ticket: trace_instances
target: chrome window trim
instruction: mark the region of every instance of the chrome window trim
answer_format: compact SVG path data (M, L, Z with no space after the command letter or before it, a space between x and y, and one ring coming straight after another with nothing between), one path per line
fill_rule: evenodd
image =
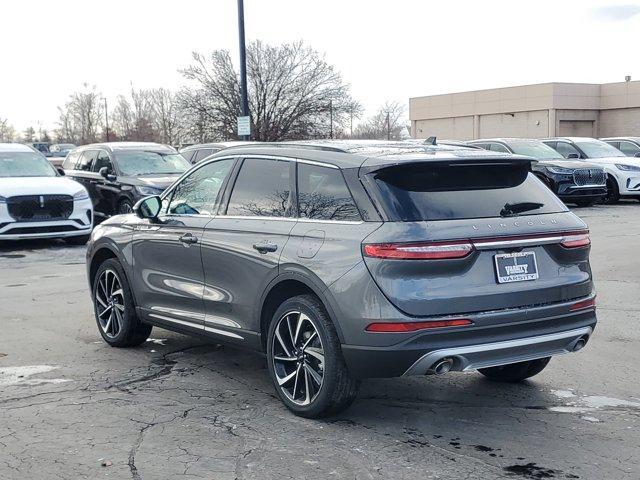
M241 340L244 340L244 337L234 333L219 329L205 326L204 328L201 324L195 323L176 319L167 316L154 313L149 313L148 315L153 318L155 318L169 322L190 327L197 329L203 329L205 331Z

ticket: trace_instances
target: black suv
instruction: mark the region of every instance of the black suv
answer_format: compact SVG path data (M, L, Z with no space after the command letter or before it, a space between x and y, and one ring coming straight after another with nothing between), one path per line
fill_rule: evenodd
M544 370L551 356L582 349L596 325L595 302L589 258L590 241L586 225L530 173L530 158L471 149L456 150L402 143L327 142L290 145L269 144L229 148L196 165L161 195L140 200L131 215L110 218L95 229L87 249L87 265L98 330L109 346L126 347L143 343L155 326L251 349L266 355L269 374L282 401L296 414L313 417L341 411L354 400L361 378L435 374L476 369L493 380L517 382Z
M579 206L590 206L605 199L607 193L606 174L603 168L597 165L578 160L568 160L552 148L541 141L536 139L504 138L493 138L491 139L481 139L468 142L469 145L481 147L491 151L528 156L537 160L532 165L532 171L557 195L565 202L575 204Z
M115 214L130 213L134 204L139 200L147 196L160 194L191 166L173 147L155 143L112 142L86 145L72 150L65 159L62 167L65 174L85 186L92 200L96 216L108 217Z

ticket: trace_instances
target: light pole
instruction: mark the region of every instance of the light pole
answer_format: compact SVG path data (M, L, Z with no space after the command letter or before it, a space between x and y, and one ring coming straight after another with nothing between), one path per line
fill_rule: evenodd
M238 20L239 40L240 62L241 100L241 109L243 118L250 116L249 109L247 87L246 64L245 32L244 23L244 4L243 0L238 0ZM250 135L239 135L240 138L244 140L250 140Z
M103 97L101 99L104 103L105 117L106 137L106 141L108 142L110 141L109 134L108 114L107 98Z

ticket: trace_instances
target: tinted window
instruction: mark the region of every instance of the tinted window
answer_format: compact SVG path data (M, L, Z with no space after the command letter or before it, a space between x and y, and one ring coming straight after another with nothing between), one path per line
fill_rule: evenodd
M76 151L72 152L70 152L65 159L63 163L63 169L68 170L74 170L77 162L80 156L80 153Z
M246 216L265 216L278 217L291 216L291 167L290 162L286 161L259 159L249 159L244 160L232 192L227 211L227 215Z
M299 216L303 218L326 220L361 220L360 216L340 171L336 169L300 163L298 167L298 194Z
M442 165L414 164L387 168L375 174L374 178L381 194L381 198L391 218L400 221L413 221L500 217L506 208L517 209L523 215L559 212L566 211L564 204L528 170L528 164L476 165Z
M0 177L54 177L58 174L51 165L41 154L33 152L0 152Z
M510 153L508 149L504 146L501 144L495 143L491 143L489 148L491 151L507 153Z
M636 153L640 152L640 147L639 147L633 143L626 141L621 141L618 148L627 156L635 156Z
M227 159L214 162L198 169L183 179L174 189L168 209L168 213L173 214L200 214L209 215L213 214L216 201L222 185L235 161L231 159Z
M593 139L591 140L582 140L573 142L585 153L588 158L620 157L626 156L622 152L610 145L602 141Z
M91 151L85 151L81 153L80 159L76 167L76 170L90 171L92 167L98 152L93 150Z
M207 157L215 153L215 150L211 149L200 149L202 150L198 150L192 160L192 163L197 163Z
M558 142L555 148L557 152L561 154L565 158L569 158L569 154L573 154L578 156L574 158L580 158L581 156L579 151L574 147L568 143L564 142Z
M123 175L132 176L155 174L173 174L185 172L191 165L180 154L169 152L141 151L117 151L116 156L117 164L120 170Z
M195 150L190 150L188 151L180 152L180 156L181 154L187 161L192 162L192 158L196 152Z
M99 151L92 170L95 172L99 172L101 168L107 168L108 173L113 173L113 167L109 155L104 151Z
M561 159L564 157L555 150L549 146L539 141L524 141L514 140L509 142L509 146L515 154L527 156L539 159Z

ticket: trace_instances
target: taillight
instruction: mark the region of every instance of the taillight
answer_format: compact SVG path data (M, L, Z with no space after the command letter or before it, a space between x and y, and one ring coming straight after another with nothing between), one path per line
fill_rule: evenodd
M394 243L372 244L364 244L363 249L364 255L370 257L388 259L453 259L465 257L471 253L473 249L473 245L468 241L461 241L457 242L442 242L420 243Z
M588 232L578 232L572 233L564 234L562 239L560 245L566 248L577 248L584 247L590 245L590 237Z
M366 327L366 331L376 333L403 333L436 328L455 327L471 325L472 321L468 319L449 319L447 320L436 320L417 322L384 323L374 323L370 324Z
M590 309L595 309L596 307L596 297L594 297L590 299L577 302L570 306L570 311L576 311Z

